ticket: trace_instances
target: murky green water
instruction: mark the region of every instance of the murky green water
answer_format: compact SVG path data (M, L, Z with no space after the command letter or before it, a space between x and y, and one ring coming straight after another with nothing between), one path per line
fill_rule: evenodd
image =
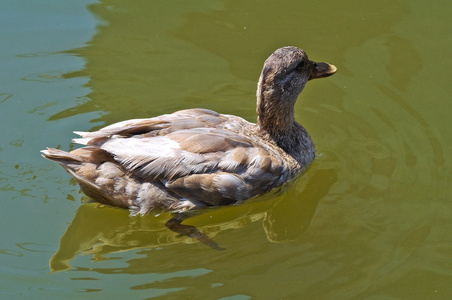
M350 1L346 3L329 1L142 1L27 1L7 0L0 3L0 115L2 127L0 150L0 195L3 205L0 215L2 234L0 249L0 299L124 298L145 299L157 297L175 299L449 299L452 295L452 211L451 194L452 110L450 77L452 45L449 28L452 5L445 1ZM308 129L316 144L319 156L308 172L280 197L207 212L187 222L200 228L228 250L217 252L191 240L174 235L163 226L169 215L130 218L127 211L89 204L63 168L41 158L38 151L48 146L71 149L72 130L90 130L124 119L154 116L184 108L203 107L255 120L255 88L264 59L275 49L287 45L303 47L312 59L333 63L340 69L334 77L310 82L297 103L296 118Z

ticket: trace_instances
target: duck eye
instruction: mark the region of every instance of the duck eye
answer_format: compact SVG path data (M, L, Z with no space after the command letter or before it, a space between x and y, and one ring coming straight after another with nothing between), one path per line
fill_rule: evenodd
M304 60L302 61L297 65L297 69L301 70L302 69L304 68L305 64Z

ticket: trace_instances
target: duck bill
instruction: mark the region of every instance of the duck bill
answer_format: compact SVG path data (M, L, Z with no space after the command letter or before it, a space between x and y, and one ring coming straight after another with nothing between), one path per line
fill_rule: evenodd
M322 78L330 76L336 73L337 69L334 65L321 62L322 63L311 62L310 79Z

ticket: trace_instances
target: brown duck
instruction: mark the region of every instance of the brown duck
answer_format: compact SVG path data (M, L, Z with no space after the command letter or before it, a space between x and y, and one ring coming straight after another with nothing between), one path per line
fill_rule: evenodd
M294 119L294 106L298 96L310 79L330 76L336 72L336 67L326 63L317 63L310 61L304 51L295 47L284 47L275 51L265 62L259 79L257 91L257 124L251 123L237 116L220 114L206 109L188 109L152 118L127 120L107 126L95 132L74 132L82 137L73 142L87 146L68 152L52 148L41 151L44 157L57 162L76 179L84 193L94 200L108 205L130 209L132 214L146 214L155 209L168 211L176 214L165 225L177 233L196 238L213 248L220 249L217 245L193 226L180 224L191 212L202 208L234 204L278 187L289 181L308 168L315 156L315 148L307 131Z

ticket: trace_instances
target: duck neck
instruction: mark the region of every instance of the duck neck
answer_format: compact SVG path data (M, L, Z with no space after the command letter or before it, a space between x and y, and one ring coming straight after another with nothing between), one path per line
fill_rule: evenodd
M296 100L296 95L294 99L281 99L281 97L275 97L281 93L268 92L269 90L258 92L257 99L258 126L260 131L268 134L274 142L288 154L303 165L309 164L315 156L315 150L311 139L305 128L295 121L294 112L294 104ZM258 91L262 90L258 87Z
M266 132L275 140L282 136L290 134L294 128L294 123L296 123L294 115L294 107L283 107L279 105L275 105L275 101L279 100L272 100L261 98L257 106L258 122L257 122L260 129Z
M279 145L278 140L282 137L291 135L294 129L295 123L296 125L294 114L294 105L298 95L289 96L278 89L275 85L267 84L263 84L263 79L261 75L261 79L258 86L257 95L257 105L258 123L259 129L268 133Z

